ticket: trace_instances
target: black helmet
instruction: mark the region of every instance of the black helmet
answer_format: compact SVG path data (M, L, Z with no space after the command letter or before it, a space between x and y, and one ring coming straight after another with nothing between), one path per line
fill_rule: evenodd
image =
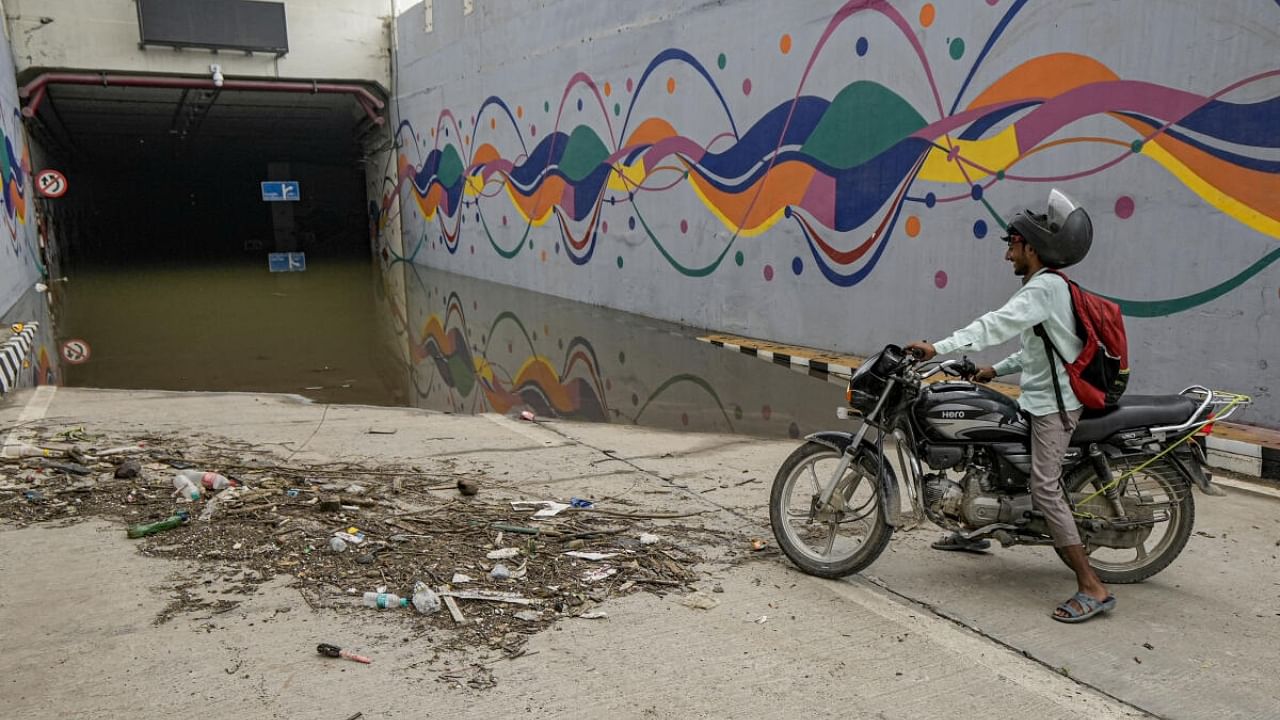
M1053 188L1049 196L1046 213L1040 214L1028 209L1017 213L1008 224L1009 232L1018 234L1032 247L1045 265L1052 268L1062 268L1078 263L1087 255L1092 243L1092 224L1087 212L1070 198L1058 190Z

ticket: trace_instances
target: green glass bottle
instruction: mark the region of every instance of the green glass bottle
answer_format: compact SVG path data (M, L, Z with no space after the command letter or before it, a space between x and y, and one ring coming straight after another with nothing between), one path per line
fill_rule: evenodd
M175 528L187 522L189 518L189 514L185 511L180 511L175 514L163 520L147 524L139 524L128 527L127 532L128 538L135 539L165 531Z

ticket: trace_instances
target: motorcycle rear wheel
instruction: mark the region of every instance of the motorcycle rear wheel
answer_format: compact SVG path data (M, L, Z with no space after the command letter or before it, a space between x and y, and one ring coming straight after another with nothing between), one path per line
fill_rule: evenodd
M821 490L833 476L844 453L820 443L807 442L791 454L778 470L772 488L770 500L770 519L775 538L785 555L805 573L824 578L839 578L859 572L877 559L887 545L894 529L886 521L881 506L883 499L878 487L879 459L868 450L861 450L845 472L831 500L836 509L816 510L816 500ZM896 483L892 468L886 464L885 469L890 481Z
M1123 496L1132 501L1142 495L1146 502L1157 503L1151 507L1168 513L1168 520L1154 523L1148 535L1141 540L1135 549L1117 549L1094 545L1089 542L1089 533L1081 529L1081 535L1090 558L1090 564L1103 582L1110 584L1129 584L1141 582L1165 569L1184 549L1194 526L1195 508L1191 489L1166 460L1161 460L1134 474L1122 487ZM1064 482L1068 493L1077 498L1094 494L1102 485L1092 467L1086 463L1067 476ZM1100 496L1088 502L1087 510L1101 518L1115 517L1104 497ZM1122 477L1130 468L1111 461L1111 471L1114 477ZM1058 556L1069 566L1063 552L1055 547ZM1131 465L1139 465L1146 458L1140 458Z

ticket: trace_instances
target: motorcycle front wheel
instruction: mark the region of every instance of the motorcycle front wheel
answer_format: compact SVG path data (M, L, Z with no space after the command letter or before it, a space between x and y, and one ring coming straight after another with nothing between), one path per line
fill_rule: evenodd
M770 497L770 518L773 531L780 548L789 559L807 574L827 578L837 578L856 573L868 566L883 552L893 532L881 509L882 498L878 486L880 461L872 452L862 448L837 481L836 491L826 507L819 507L818 499L822 489L833 477L839 468L844 453L820 443L808 442L792 453L781 466L775 477ZM886 465L884 469L892 483L896 483L892 468Z
M1169 460L1161 458L1139 470L1147 457L1108 461L1113 477L1129 476L1121 482L1119 498L1131 520L1147 520L1142 527L1127 531L1126 547L1112 547L1102 543L1091 533L1081 530L1081 536L1091 565L1105 584L1128 584L1140 582L1165 569L1183 550L1191 534L1195 516L1194 500L1190 488ZM1086 463L1064 479L1067 491L1076 499L1078 509L1105 520L1115 519L1115 512L1109 502L1100 492L1102 484L1091 466ZM1069 565L1063 551L1055 548L1060 558Z

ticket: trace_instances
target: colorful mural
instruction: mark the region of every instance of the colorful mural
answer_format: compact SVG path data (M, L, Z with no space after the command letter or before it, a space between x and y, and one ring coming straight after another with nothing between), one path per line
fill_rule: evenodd
M0 136L3 140L3 150L0 154L0 182L3 186L2 193L5 224L12 251L16 256L23 240L19 227L26 223L28 182L31 172L31 161L26 145L21 140L21 115L15 105L10 113L6 114L4 120L0 125ZM3 103L0 103L0 113L4 113Z
M598 254L604 206L629 206L630 220L676 272L693 277L709 276L729 260L744 264L736 241L790 222L807 246L793 261L793 271L810 261L830 284L848 287L863 281L898 237L918 235L923 214L941 203L980 202L989 215L972 226L977 238L996 231L1004 223L987 198L1007 183L1049 184L1099 175L1124 162L1154 162L1206 204L1254 231L1280 240L1280 94L1255 102L1229 102L1222 97L1280 77L1280 67L1240 78L1207 95L1122 76L1085 54L1051 53L1024 60L975 93L974 79L1029 0L1011 2L978 45L958 88L940 88L916 30L934 24L934 4L926 4L910 19L886 0L851 0L838 9L810 49L794 94L746 125L733 112L733 97L753 93L751 78L732 88L716 78L729 59L721 52L710 69L692 53L675 47L657 53L638 75L615 86L581 70L569 78L559 99L542 101L542 121L516 99L489 96L471 113L445 107L425 130L403 120L399 172L423 216L433 224L409 255L432 243L458 254L464 230L483 236L481 245L506 260L532 250L530 229L551 223L559 234L554 250L578 266L591 262ZM843 24L866 12L887 17L913 50L932 100L921 108L879 81L853 80L829 98L807 93L809 75L828 53L848 51L831 40ZM682 238L662 236L648 219L649 197L672 192L692 193L730 234L710 259L682 254ZM1128 315L1151 316L1181 312L1218 298L1280 260L1279 247L1210 287L1155 300L1116 297ZM655 94L710 93L717 101L723 131L707 140L691 136L645 107ZM1045 172L1023 170L1031 156L1076 144L1110 147L1109 157L1082 165L1083 155L1064 155ZM704 87L679 88L671 67L684 65ZM1107 135L1076 133L1083 120L1110 120ZM1134 198L1118 193L1113 210L1121 219L1134 213ZM965 40L954 37L947 46L952 61L968 60ZM789 34L781 35L777 53L803 52ZM873 38L861 35L853 43L857 57L869 55ZM568 101L582 86L591 100Z
M840 389L711 348L658 323L638 324L622 315L548 296L410 265L407 302L414 328L410 333L411 375L419 406L443 411L512 413L527 409L542 417L708 431L796 437L819 427L830 418L830 407L839 400Z
M385 248L387 264L423 265L712 330L862 355L892 342L941 336L1007 299L1017 282L1000 258L1003 219L1060 188L1089 207L1098 237L1090 257L1070 272L1083 285L1118 302L1128 317L1136 392L1160 394L1201 382L1256 396L1247 421L1280 426L1280 408L1268 364L1280 345L1280 103L1280 46L1268 29L1280 21L1280 3L1260 0L1224 5L1180 2L1062 4L1041 0L834 0L797 4L742 0L713 4L663 0L601 12L588 0L564 0L553 5L521 1L466 20L443 15L426 34L414 7L400 18L395 160L380 192L376 224L401 231ZM468 50L471 34L488 42L482 63ZM1133 32L1137 24L1161 27L1155 35Z

